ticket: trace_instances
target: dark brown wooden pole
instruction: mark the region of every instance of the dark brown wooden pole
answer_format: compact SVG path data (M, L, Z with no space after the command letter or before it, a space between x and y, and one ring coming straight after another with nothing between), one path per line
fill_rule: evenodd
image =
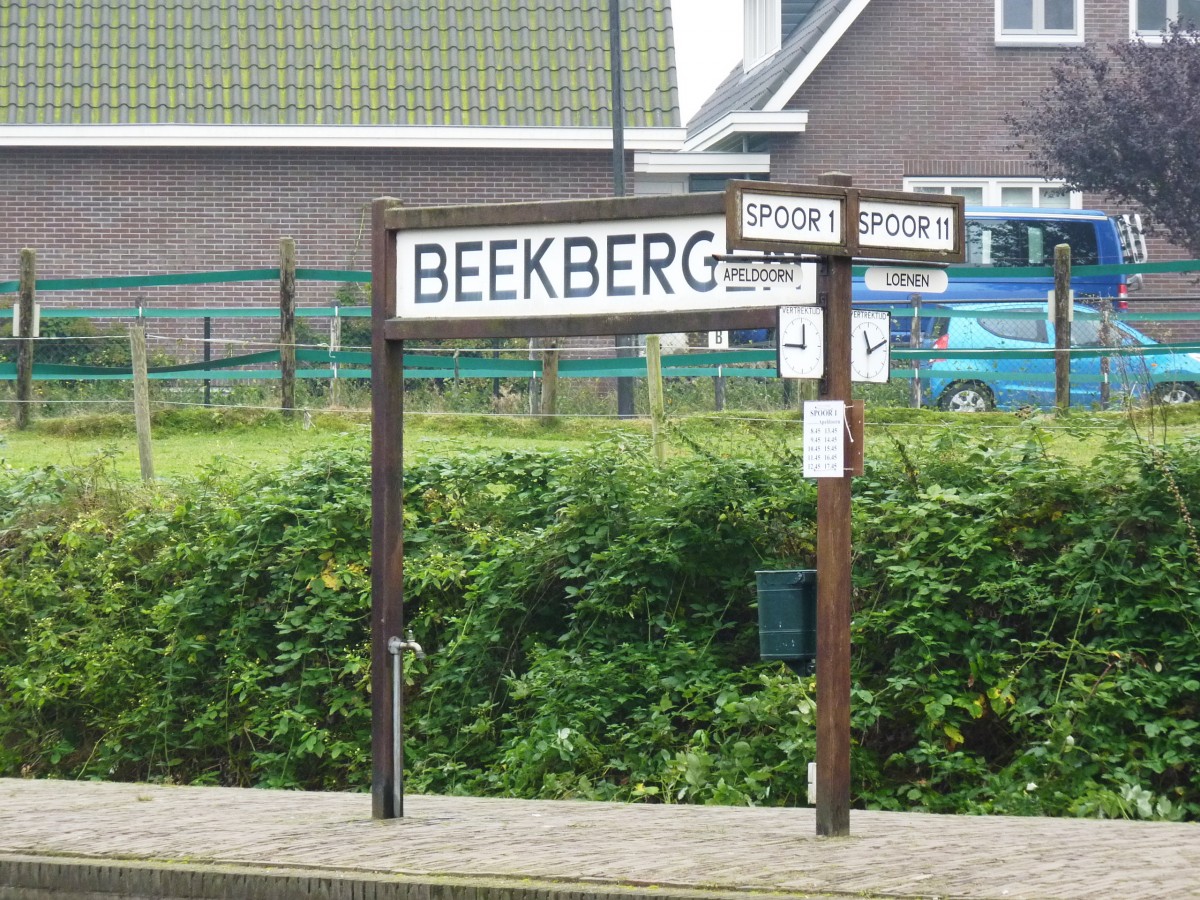
M372 816L381 819L403 817L403 789L394 776L394 752L400 750L399 767L403 766L402 739L397 747L393 727L398 726L402 736L402 723L394 723L391 670L392 656L388 648L389 638L402 636L403 611L402 448L403 396L403 342L385 340L383 323L395 315L396 279L396 252L393 237L385 228L385 210L400 205L398 200L383 198L373 202L372 285L372 544L371 679L372 701Z
M36 253L32 248L20 250L18 309L19 320L16 369L16 408L15 425L18 431L28 429L32 417L32 401L33 395L32 376L34 349L33 343L35 307Z
M1055 404L1059 411L1066 412L1070 406L1070 366L1071 306L1070 290L1071 276L1071 254L1070 245L1060 244L1055 246L1054 259L1054 276L1055 312L1054 316L1055 338Z
M817 713L817 778L816 833L820 836L847 836L849 832L850 778L850 688L851 535L851 478L848 472L841 478L818 478L817 539L817 648L816 671ZM819 267L818 297L826 309L826 361L821 393L822 400L851 401L850 355L852 258L828 256ZM847 175L832 173L820 176L818 184L849 187L853 180ZM847 191L846 221L857 223L856 193Z
M296 266L296 245L292 238L283 238L280 242L280 304L281 326L279 345L280 350L281 406L285 417L291 418L295 413L296 358L295 314Z

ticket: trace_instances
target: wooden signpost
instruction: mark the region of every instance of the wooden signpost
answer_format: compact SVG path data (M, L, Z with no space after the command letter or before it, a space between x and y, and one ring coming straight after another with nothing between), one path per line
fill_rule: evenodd
M731 181L727 193L405 210L397 200L379 199L373 206L372 477L372 806L376 819L403 816L402 698L395 696L405 646L403 622L402 442L404 341L412 339L532 338L765 328L776 326L779 307L810 302L799 286L750 268L731 284L719 283L716 257L737 249L820 255L816 295L824 311L823 400L850 404L852 356L865 374L877 371L887 349L865 322L856 324L850 307L851 261L856 255L907 260L962 261L962 198L854 190L849 176L833 174L814 187ZM849 772L850 477L844 468L841 476L818 479L818 774L817 833L824 835L848 834ZM861 465L862 408L848 411L855 455L850 469Z
M818 476L816 689L817 693L816 833L823 836L849 835L850 769L851 476L861 471L863 431L861 406L851 406L852 371L865 381L886 380L888 326L876 333L869 314L856 324L851 306L852 264L855 257L948 263L964 261L963 197L855 190L849 175L833 173L820 177L818 186L786 185L747 181L730 182L727 191L728 243L732 249L818 254L817 304L823 311L820 402L842 404L855 457L836 475ZM810 341L795 341L800 370L820 363L804 357ZM785 348L781 345L781 370Z

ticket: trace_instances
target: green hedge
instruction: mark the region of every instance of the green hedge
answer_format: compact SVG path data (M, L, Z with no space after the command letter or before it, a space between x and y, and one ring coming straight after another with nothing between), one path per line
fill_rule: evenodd
M408 785L429 792L684 802L791 804L804 802L807 762L815 757L813 681L757 659L754 570L813 566L815 491L787 452L747 461L697 453L661 469L652 465L642 443L628 439L586 451L467 453L408 466L405 511L408 615L430 658L408 666ZM922 452L896 447L901 464L872 466L855 484L853 769L855 804L876 808L995 813L1200 818L1196 747L1200 709L1200 549L1188 513L1200 499L1200 456L1191 445L1167 455L1122 442L1083 467L1061 463L1036 449L997 452L958 433ZM107 478L104 467L0 473L0 774L330 789L366 789L368 780L369 463L365 444L346 442L273 473L219 470L153 493Z

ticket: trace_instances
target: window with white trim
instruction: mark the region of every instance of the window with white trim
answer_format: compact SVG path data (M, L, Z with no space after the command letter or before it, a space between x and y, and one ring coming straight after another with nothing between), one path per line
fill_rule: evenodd
M968 206L1011 206L1053 208L1082 208L1082 193L1066 190L1062 183L1038 179L1004 178L967 178L912 177L904 179L904 190L919 193L962 195Z
M1084 38L1084 11L1083 0L996 0L996 24L995 39L997 44L1019 45L1070 44L1082 43Z
M1134 36L1152 39L1161 37L1171 23L1182 21L1184 25L1200 28L1200 0L1131 0L1131 31Z
M780 0L744 0L744 47L743 70L748 71L778 51L780 47L782 25Z

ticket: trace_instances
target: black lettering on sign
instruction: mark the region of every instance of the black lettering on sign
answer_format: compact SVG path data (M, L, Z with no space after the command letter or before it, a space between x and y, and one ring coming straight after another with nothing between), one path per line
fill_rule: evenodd
M675 293L664 270L671 265L675 258L676 250L674 241L670 234L664 233L649 233L644 236L643 251L643 294L648 295L651 291L651 273L656 276L660 285L668 295ZM657 245L664 248L662 255L655 255L653 248Z
M553 242L554 238L547 238L541 244L536 253L531 255L532 239L524 239L524 296L528 298L533 296L531 285L533 273L537 274L549 298L556 300L557 296L544 268L542 262L543 257Z
M517 241L513 239L494 241L489 243L489 295L492 300L513 300L517 298L517 293L515 289L501 289L498 283L499 278L510 276L514 273L514 266L501 264L499 254L505 251L515 251L517 247Z
M609 296L632 296L635 292L635 285L631 284L616 285L616 272L621 271L632 271L634 262L630 259L617 259L616 248L620 246L633 246L636 242L636 236L632 234L621 235L610 235L607 240L607 292Z
M480 271L478 266L469 266L465 264L466 254L482 252L482 241L472 241L470 242L456 242L455 247L455 302L467 302L480 301L484 298L482 291L464 291L464 279L478 277Z
M703 293L715 289L717 285L715 272L716 268L716 260L710 255L706 255L701 258L702 267L708 267L707 278L703 280L696 275L695 260L697 246L702 243L711 244L715 236L711 231L701 231L692 235L685 245L683 257L683 271L686 282L693 290Z
M415 295L417 303L430 303L442 301L447 295L449 284L445 271L447 258L444 248L437 244L417 244L414 248L414 263ZM429 292L423 290L423 283L430 279L436 280L440 287L437 291ZM432 267L426 267L424 263L427 256L433 256L437 263Z
M564 297L570 298L589 297L594 295L599 285L599 273L597 267L598 249L596 244L592 239L585 237L569 237L564 240L564 274L563 279ZM588 275L587 287L578 287L573 284L574 276L581 274ZM575 249L582 249L586 251L584 259L576 260Z

